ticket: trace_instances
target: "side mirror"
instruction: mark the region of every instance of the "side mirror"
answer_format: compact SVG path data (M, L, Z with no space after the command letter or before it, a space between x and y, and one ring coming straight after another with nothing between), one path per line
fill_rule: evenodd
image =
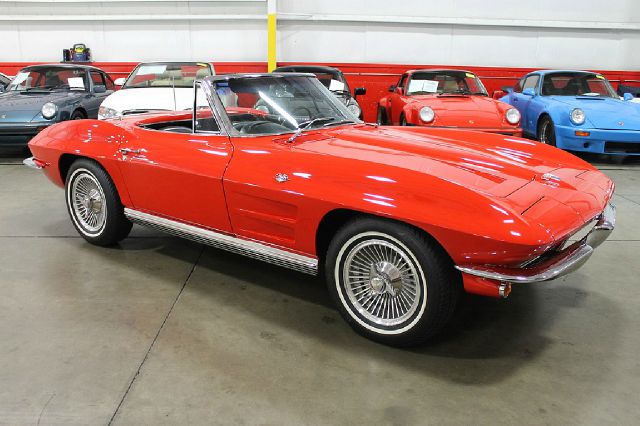
M511 93L513 91L513 87L511 86L502 86L501 89L501 91L507 93Z
M527 88L522 91L523 96L524 95L533 97L537 94L535 94L535 90L532 88Z
M396 85L390 85L388 91L390 92L394 92L396 87Z
M623 96L624 101L630 101L634 99L634 98L633 94L626 92L628 93L624 93Z
M105 85L95 85L93 88L93 93L99 94L101 93L105 93L107 90Z
M366 95L366 88L362 87L358 87L354 89L354 99L358 96L362 95Z
M493 92L492 97L493 99L498 100L503 97L507 94L505 91L501 90L498 90Z
M126 80L127 79L122 77L115 80L114 83L117 86L123 86L125 84Z

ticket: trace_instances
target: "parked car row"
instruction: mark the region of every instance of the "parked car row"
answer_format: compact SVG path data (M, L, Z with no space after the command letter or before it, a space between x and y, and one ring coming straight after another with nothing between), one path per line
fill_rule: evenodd
M448 88L443 97L433 83L406 83L397 105L414 108L417 118L405 114L405 123L439 121L448 104L455 111L463 101L484 106L487 123L496 118L509 135L500 135L500 125L481 123L492 133L446 128L386 126L363 123L343 100L311 74L290 73L213 75L194 82L192 111L166 111L121 115L119 119L68 121L43 130L28 144L34 156L24 163L42 170L53 183L64 188L68 213L79 234L93 245L108 246L127 238L133 223L154 227L173 234L309 274L321 274L341 315L358 333L386 344L401 346L416 345L446 328L462 291L494 297L508 297L512 284L542 282L563 276L581 267L615 227L615 208L610 204L615 184L592 165L551 146L511 136L517 131L512 107ZM434 115L423 112L428 97L435 97L441 103L430 108ZM455 74L467 84L478 84L472 91L481 92L477 78ZM391 120L400 120L400 112L392 105Z
M377 104L377 124L386 125L461 128L514 136L525 136L567 150L626 155L640 154L640 105L631 101L635 99L631 93L623 93L622 100L604 76L593 72L548 70L532 72L521 79L516 86L490 96L479 77L470 71L446 69L408 70ZM106 119L154 111L191 109L194 105L192 89L194 82L216 74L212 64L201 62L154 62L139 64L127 77L113 81L103 70L83 65L39 65L22 69L0 96L0 144L23 144L50 124L71 119L93 118ZM277 68L276 73L298 72L311 73L344 104L353 116L362 119L362 110L356 98L367 93L365 87L358 87L352 92L343 73L333 67L296 65ZM237 102L224 89L217 93L227 106ZM290 96L295 102L295 92Z

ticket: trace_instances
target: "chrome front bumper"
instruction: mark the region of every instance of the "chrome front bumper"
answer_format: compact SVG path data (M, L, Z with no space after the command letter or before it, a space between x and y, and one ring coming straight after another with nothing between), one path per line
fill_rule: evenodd
M597 247L607 239L615 227L616 210L614 205L608 204L603 212L599 216L595 225L585 237L562 250L546 254L531 264L521 268L513 268L494 266L455 266L459 271L475 276L507 283L531 283L547 281L566 275L580 268L589 258Z
M37 169L42 169L43 167L37 163L36 162L34 157L30 157L23 160L23 165L24 165L30 168Z

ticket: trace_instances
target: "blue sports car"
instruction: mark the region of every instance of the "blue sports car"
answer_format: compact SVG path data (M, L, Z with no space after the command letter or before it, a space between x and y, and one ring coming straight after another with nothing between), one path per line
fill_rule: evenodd
M530 73L521 79L515 87L503 89L508 94L500 99L518 109L522 117L521 124L524 134L540 141L562 149L595 153L635 155L640 154L640 104L632 102L633 96L629 94L624 94L624 100L620 99L606 78L598 73L582 71L566 71L544 70Z

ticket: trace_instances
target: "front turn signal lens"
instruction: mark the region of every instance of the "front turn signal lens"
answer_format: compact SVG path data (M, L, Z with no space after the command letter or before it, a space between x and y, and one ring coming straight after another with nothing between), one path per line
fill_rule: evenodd
M575 135L577 136L584 137L588 137L590 136L590 132L584 131L575 131Z

